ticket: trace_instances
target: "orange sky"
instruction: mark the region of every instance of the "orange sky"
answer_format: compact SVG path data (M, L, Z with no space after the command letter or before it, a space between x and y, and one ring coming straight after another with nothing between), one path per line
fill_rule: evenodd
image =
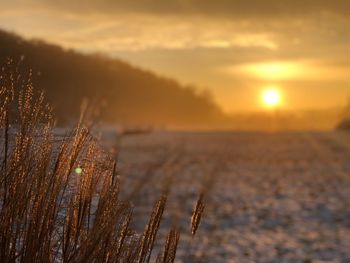
M0 12L0 27L20 34L30 38L39 38L88 53L100 52L117 57L167 76L177 78L181 83L194 85L201 89L209 89L223 109L228 112L245 111L255 111L263 108L261 101L261 91L272 86L280 90L283 95L282 108L294 110L338 107L345 104L350 93L349 69L350 65L350 18L347 13L350 9L350 1L340 0L306 0L302 1L258 0L247 1L243 0L204 0L200 1L192 0L138 0L132 1L110 0L93 1L89 0L63 1L45 0L15 0L2 2Z

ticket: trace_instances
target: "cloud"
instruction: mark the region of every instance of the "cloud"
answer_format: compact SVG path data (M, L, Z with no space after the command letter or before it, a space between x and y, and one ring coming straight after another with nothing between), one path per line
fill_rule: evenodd
M287 0L217 0L138 0L129 1L121 0L62 0L58 1L54 0L13 0L14 4L43 6L55 8L60 8L71 11L79 12L83 11L109 13L136 13L164 15L173 15L177 16L184 15L222 16L231 18L244 17L268 17L299 16L325 12L341 14L346 15L350 7L350 2L347 0L297 0L293 1Z
M100 52L125 59L133 63L179 79L183 82L192 82L200 85L213 87L226 109L233 107L230 102L235 94L251 96L253 88L272 82L284 83L291 90L296 88L328 90L325 94L333 88L330 82L341 81L342 93L344 95L348 87L347 73L350 68L350 19L348 15L350 8L350 1L346 0L184 0L59 0L12 0L2 4L0 11L0 27L16 32L29 38L39 38L71 48L86 52ZM281 72L271 77L270 72ZM330 97L325 95L325 100Z
M121 51L136 51L160 49L195 49L202 48L227 49L235 47L247 48L254 47L273 50L278 49L278 44L270 34L249 29L240 23L225 23L199 18L189 18L185 20L178 17L170 17L166 18L148 15L121 15L115 20L107 16L64 13L60 11L51 11L40 9L31 9L27 11L4 12L0 18L0 24L6 24L7 29L14 30L27 37L42 38L69 48L74 48L90 52L99 52L113 53Z
M324 61L320 63L316 61L301 60L301 61L295 60L297 61L268 61L256 63L241 64L225 68L222 70L228 74L233 74L237 73L246 75L246 78L251 78L266 81L288 81L293 80L316 81L330 81L332 82L341 80L345 81L348 80L348 73L350 69L349 65L345 66L330 65Z
M325 53L325 49L331 49L336 51L348 45L350 40L345 36L350 35L350 17L342 15L346 10L350 10L350 1L340 0L298 0L294 1L280 0L200 0L135 0L131 1L113 0L63 0L59 1L49 0L14 0L7 2L1 10L0 25L4 25L8 29L18 31L28 37L39 37L68 47L80 49L89 52L99 51L110 53L122 51L135 51L155 49L197 49L201 48L222 49L238 48L249 49L261 48L268 51L287 50L292 57L293 51L296 55L304 53L309 55Z

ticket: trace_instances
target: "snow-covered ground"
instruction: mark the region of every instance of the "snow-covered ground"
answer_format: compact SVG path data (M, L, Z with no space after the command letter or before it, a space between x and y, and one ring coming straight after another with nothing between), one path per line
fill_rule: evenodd
M122 137L119 156L119 166L123 181L124 198L131 198L134 202L136 219L146 222L154 202L170 177L172 184L168 205L161 231L166 231L172 223L179 224L182 230L177 258L178 262L326 262L350 262L350 134L330 133L278 133L274 134L254 133L191 133L160 132L149 134ZM190 219L193 206L204 183L209 186L207 192L207 203L202 223L196 236L191 239L190 232Z

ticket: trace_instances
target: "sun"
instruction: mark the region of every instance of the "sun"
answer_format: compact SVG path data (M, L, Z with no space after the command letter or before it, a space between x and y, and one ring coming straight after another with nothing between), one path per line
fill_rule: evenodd
M281 94L277 89L273 88L269 88L269 89L263 91L262 96L262 101L264 105L265 106L269 108L274 108L278 107L281 103Z

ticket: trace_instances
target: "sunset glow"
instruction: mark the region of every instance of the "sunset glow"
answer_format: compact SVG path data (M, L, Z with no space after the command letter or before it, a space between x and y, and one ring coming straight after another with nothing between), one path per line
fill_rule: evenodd
M280 92L276 89L275 88L271 88L264 91L263 90L262 97L262 101L265 107L271 108L275 108L281 104L281 96Z
M350 262L350 178L349 174L350 128L350 0L158 0L0 0L0 262L182 262Z
M302 76L304 72L300 71L304 68L301 63L291 62L265 62L267 63L248 64L241 67L242 71L259 79L268 80L285 80L294 79Z
M176 81L182 84L193 86L196 91L209 94L217 106L225 113L247 113L259 111L267 106L261 100L261 87L268 88L270 84L283 87L283 108L295 111L315 110L320 111L342 107L346 104L349 93L350 48L347 30L350 28L350 18L344 15L344 11L350 9L350 1L336 0L331 2L314 0L297 2L292 4L281 4L278 0L265 1L257 0L247 1L239 0L205 1L200 3L194 0L182 1L126 1L116 0L96 1L40 0L34 1L14 0L5 2L0 11L0 28L17 34L27 40L33 39L43 41L88 55L97 54L126 62L133 66ZM284 97L288 97L288 106L285 105ZM313 98L309 99L311 93Z

